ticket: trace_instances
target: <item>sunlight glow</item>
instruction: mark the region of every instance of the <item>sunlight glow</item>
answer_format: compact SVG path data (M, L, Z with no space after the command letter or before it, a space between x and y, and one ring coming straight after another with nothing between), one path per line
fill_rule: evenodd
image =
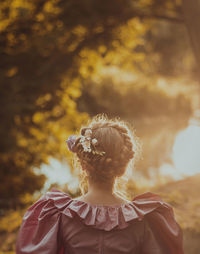
M72 192L74 192L77 190L79 182L77 177L73 176L72 176L69 165L66 163L62 163L57 160L53 158L52 157L49 161L49 165L43 164L40 169L36 170L38 174L39 173L43 173L47 178L47 182L46 180L45 184L43 188L43 191L46 191L51 185L55 183L60 185L61 186L67 185L68 189Z
M200 172L200 127L198 126L194 126L190 125L188 128L178 134L175 140L172 157L176 170L180 173L187 175L192 175Z
M166 164L168 163L164 164L160 167L160 172L162 175L169 176L176 180L182 179L183 178L187 176L191 176L200 173L200 126L196 125L189 125L186 129L178 133L175 140L173 148L172 156L172 160L174 165Z
M200 173L200 126L194 125L189 125L186 129L178 133L175 140L173 148L172 156L172 160L174 165L172 165L165 163L160 167L160 171L161 175L170 177L176 180L182 179L182 178ZM55 159L51 158L49 161L49 165L42 165L40 169L37 169L37 173L42 173L48 178L44 186L43 191L46 191L50 186L52 184L56 183L62 186L67 185L71 192L75 192L78 188L79 182L78 177L72 176L69 165L66 162L62 163ZM153 179L155 177L150 177Z

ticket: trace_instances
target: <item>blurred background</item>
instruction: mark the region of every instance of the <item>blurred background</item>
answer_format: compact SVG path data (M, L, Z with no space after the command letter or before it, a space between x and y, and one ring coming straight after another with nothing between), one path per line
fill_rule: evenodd
M1 137L0 154L0 254L14 254L16 237L23 216L27 208L45 192L54 186L75 197L81 194L76 170L72 166L72 154L67 150L65 141L69 135L74 133L93 116L99 113L105 113L110 117L119 117L127 121L133 126L142 145L140 158L136 161L130 177L123 186L130 200L136 195L145 191L152 191L159 194L174 207L175 215L184 232L184 248L186 254L198 254L200 247L200 73L200 6L198 0L82 0L0 0L0 114L1 120L0 133Z

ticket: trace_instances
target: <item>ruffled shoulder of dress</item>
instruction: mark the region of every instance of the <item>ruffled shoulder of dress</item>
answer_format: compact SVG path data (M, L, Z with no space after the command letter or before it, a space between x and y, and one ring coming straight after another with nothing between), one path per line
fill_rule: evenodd
M72 218L78 216L82 220L85 225L91 226L95 228L102 229L108 231L114 228L119 229L125 228L129 225L131 221L136 220L142 220L143 217L156 211L160 213L173 213L172 209L167 203L163 202L161 198L157 195L149 192L143 194L135 197L133 200L121 205L95 205L87 203L86 202L74 199L68 194L54 188L48 192L44 195L30 208L28 210L25 216L27 219L31 211L32 213L34 209L35 217L40 220L44 219L57 211L57 213L61 213L68 217Z

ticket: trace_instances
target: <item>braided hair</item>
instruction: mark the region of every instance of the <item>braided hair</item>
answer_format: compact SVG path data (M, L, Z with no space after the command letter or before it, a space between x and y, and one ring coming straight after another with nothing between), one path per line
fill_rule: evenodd
M129 162L134 156L135 153L134 148L134 142L133 137L130 131L125 122L115 119L109 119L104 115L98 115L91 120L87 127L82 127L80 131L81 136L84 136L87 130L91 130L91 139L96 139L97 141L96 145L91 144L92 148L99 151L103 151L103 153L88 152L84 151L84 150L79 137L76 141L74 149L81 164L82 168L87 169L87 173L89 177L98 182L100 181L105 182L110 180L115 177L123 175L125 171L126 167Z

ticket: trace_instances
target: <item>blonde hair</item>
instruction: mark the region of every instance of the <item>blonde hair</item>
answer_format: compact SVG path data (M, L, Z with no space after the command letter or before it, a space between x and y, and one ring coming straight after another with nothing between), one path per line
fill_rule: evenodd
M105 114L98 114L89 121L86 126L84 126L80 129L80 133L83 137L85 133L89 128L92 131L91 138L98 141L96 146L94 147L98 150L105 152L103 155L101 154L89 152L84 151L83 147L80 141L80 138L76 140L74 149L76 154L76 167L80 167L80 186L83 193L87 192L87 186L83 187L85 183L85 178L90 177L93 181L104 184L109 183L113 178L122 176L124 173L129 163L134 157L136 152L136 148L134 138L134 132L129 129L128 124L118 118L113 119L109 119ZM87 169L87 173L83 170L83 169Z

